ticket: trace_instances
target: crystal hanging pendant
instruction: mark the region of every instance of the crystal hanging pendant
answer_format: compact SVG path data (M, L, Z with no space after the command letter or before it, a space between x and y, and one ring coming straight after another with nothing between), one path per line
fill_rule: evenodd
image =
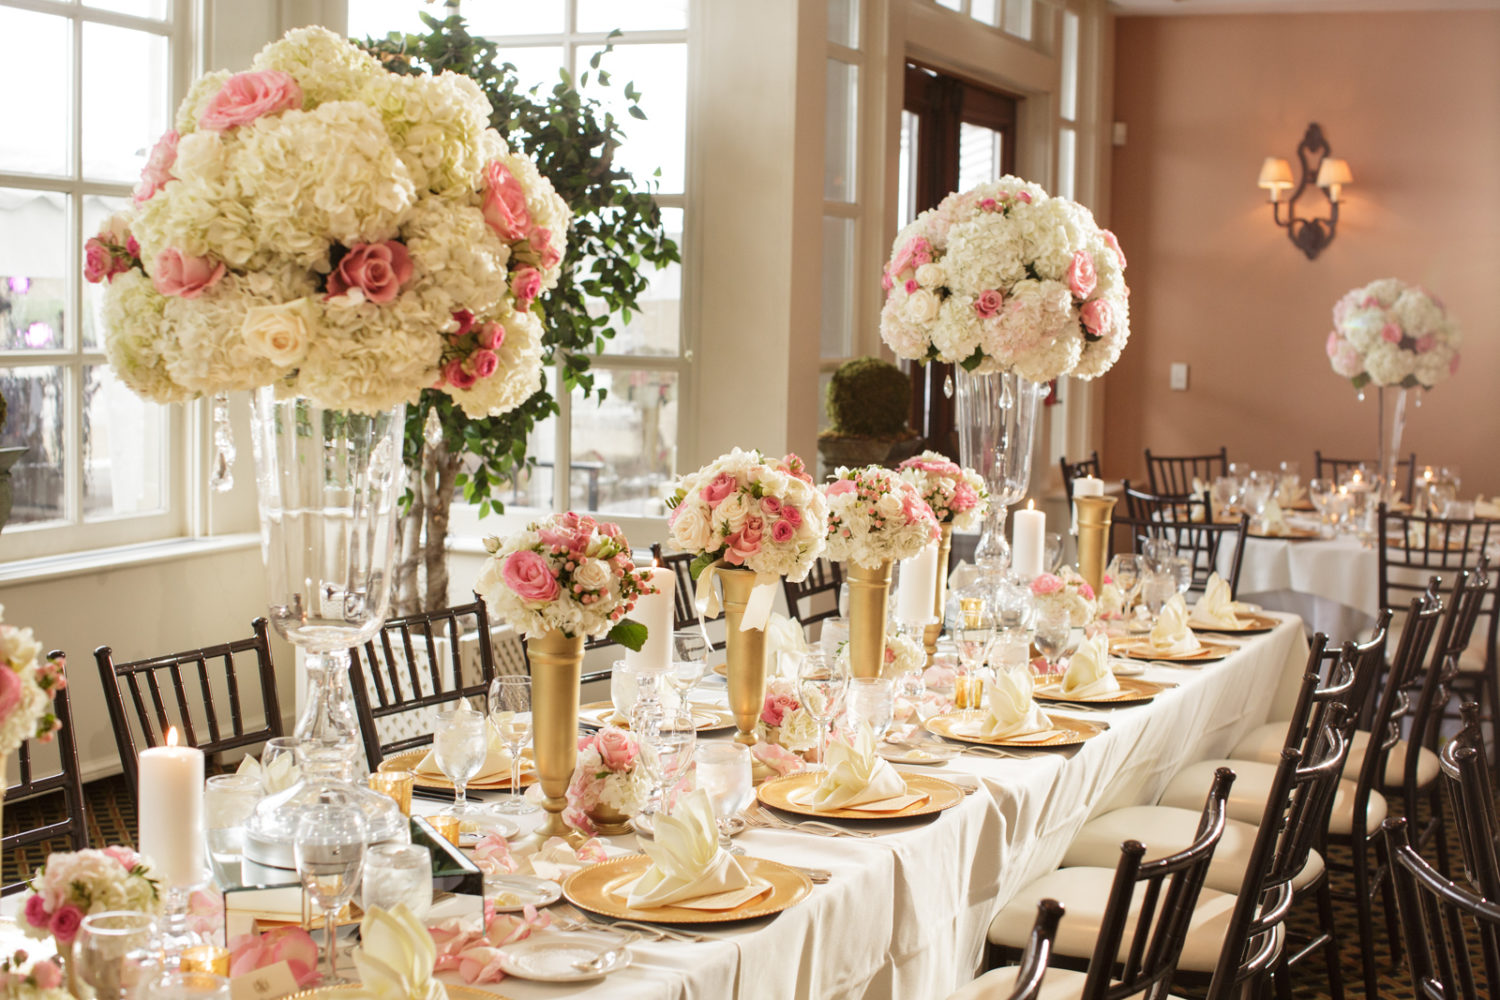
M1002 379L1001 384L1002 389L999 404L1000 409L1010 409L1014 402L1014 398L1010 383L1011 379Z
M1358 401L1363 402L1365 399L1365 393L1363 389L1360 389L1357 394Z
M229 403L227 394L221 392L214 396L212 402L212 420L215 451L209 488L217 492L228 492L234 485L233 469L236 453L229 413Z
M1423 398L1423 392L1419 388L1415 395L1415 405L1418 409L1422 406Z
M429 447L436 448L443 442L443 432L437 407L433 406L428 411L423 428L423 437Z
M951 371L945 375L943 386L943 390L945 397L951 399L954 393L954 381Z

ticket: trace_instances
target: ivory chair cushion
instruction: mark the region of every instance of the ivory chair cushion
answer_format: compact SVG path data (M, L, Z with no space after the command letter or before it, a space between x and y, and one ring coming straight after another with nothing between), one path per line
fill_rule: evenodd
M1233 757L1274 764L1279 760L1285 737L1286 723L1268 723L1250 732L1231 752ZM1406 740L1399 740L1388 753L1385 788L1400 788L1410 746ZM1353 738L1343 774L1349 780L1356 780L1362 767L1370 739L1369 731L1357 730ZM1440 767L1437 755L1425 747L1419 747L1418 770L1419 787L1425 788L1438 778Z
M1217 768L1228 767L1235 771L1237 777L1230 791L1228 810L1230 818L1257 825L1264 812L1266 800L1275 777L1276 765L1244 759L1217 759L1197 762L1182 769L1170 781L1158 804L1200 811L1204 795L1203 789L1209 785ZM1353 806L1356 789L1355 781L1340 779L1332 804L1329 833L1346 836L1352 833ZM1387 801L1379 792L1372 791L1368 802L1365 828L1367 832L1378 830L1388 811Z

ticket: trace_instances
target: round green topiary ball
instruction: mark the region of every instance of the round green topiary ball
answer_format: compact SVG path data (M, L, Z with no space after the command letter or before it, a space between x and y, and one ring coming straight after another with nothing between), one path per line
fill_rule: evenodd
M829 382L826 399L826 408L835 434L883 438L898 438L906 428L910 408L911 386L907 375L896 366L877 357L864 357L847 362L838 368Z

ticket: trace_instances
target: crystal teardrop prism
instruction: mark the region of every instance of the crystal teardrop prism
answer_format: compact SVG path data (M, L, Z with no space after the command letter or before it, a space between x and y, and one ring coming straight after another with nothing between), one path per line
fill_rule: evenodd
M1358 401L1363 402L1365 399L1365 393L1363 389L1358 391L1357 397Z
M1014 403L1014 398L1009 379L1006 379L1001 382L1002 388L999 404L1001 409L1009 409Z
M943 385L943 390L945 397L951 399L954 393L954 382L951 370L945 377Z
M216 492L228 492L234 485L233 469L236 453L229 413L229 403L227 395L221 392L212 397L212 410L213 437L215 449L209 486Z
M429 409L423 427L423 437L428 446L436 449L443 441L443 432L437 408L435 406Z

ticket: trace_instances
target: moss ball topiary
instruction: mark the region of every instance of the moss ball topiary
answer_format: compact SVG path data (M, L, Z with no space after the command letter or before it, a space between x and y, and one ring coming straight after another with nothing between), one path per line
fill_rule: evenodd
M879 438L895 438L904 434L910 409L911 389L909 377L894 365L877 357L864 357L847 362L838 368L831 379L827 389L826 408L835 434Z

